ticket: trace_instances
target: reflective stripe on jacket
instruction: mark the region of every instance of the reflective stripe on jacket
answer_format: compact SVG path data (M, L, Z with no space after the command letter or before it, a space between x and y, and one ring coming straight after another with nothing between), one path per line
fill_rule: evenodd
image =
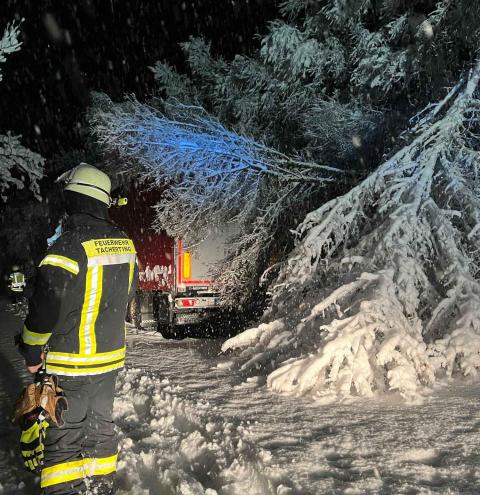
M25 278L24 274L20 272L13 272L10 276L10 287L12 291L17 292L23 292L24 289L26 285Z
M46 367L48 373L69 376L84 376L105 373L123 367L125 358L125 315L128 302L136 290L138 273L135 248L132 241L115 225L109 221L84 214L78 214L71 217L67 223L65 231L50 248L40 264L34 294L30 302L29 311L22 334L23 344L34 354L41 352L41 347L48 343Z
M25 282L25 277L23 273L19 272L13 272L11 276L12 282L12 283L17 284L24 284Z

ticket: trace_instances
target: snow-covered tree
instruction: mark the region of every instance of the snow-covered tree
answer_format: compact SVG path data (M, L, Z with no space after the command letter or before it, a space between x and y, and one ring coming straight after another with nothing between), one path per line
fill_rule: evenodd
M441 102L420 114L412 129L404 135L405 145L350 192L327 203L308 215L297 230L299 242L272 288L274 301L262 324L226 342L224 350L240 350L238 360L245 371L265 369L269 372L267 382L272 389L295 394L311 393L326 401L355 395L364 396L395 391L412 401L439 375L461 374L475 377L480 367L480 193L478 166L480 159L480 66L479 62L448 94Z
M480 39L480 8L468 0L450 1L409 2L357 0L286 0L280 4L281 19L272 22L266 34L261 38L259 50L249 56L237 55L231 62L213 54L210 42L196 37L182 44L187 64L187 73L181 74L168 64L157 62L152 69L160 88L167 100L204 108L223 125L240 135L246 135L289 156L298 156L301 160L338 168L353 174L346 174L332 187L319 193L313 183L308 190L291 183L287 189L290 205L277 210L275 198L282 194L269 194L272 189L285 190L271 181L272 187L261 189L265 199L261 204L255 203L256 213L248 223L252 228L245 233L256 242L238 243L237 253L258 261L257 269L244 271L244 256L230 256L229 261L234 273L245 273L236 282L246 282L257 271L282 258L291 246L288 233L307 212L333 196L344 192L376 165L385 150L390 148L410 117L429 101L443 93L445 87L460 71L463 64L472 60ZM271 245L278 246L272 256L259 256L260 252L271 253ZM273 218L270 211L278 211Z
M166 97L173 97L185 103L201 105L231 129L247 134L284 152L305 154L317 162L346 168L355 167L365 152L376 158L380 157L384 146L384 121L394 134L405 126L403 122L429 102L440 98L444 87L454 80L463 67L474 59L480 40L480 5L470 0L413 0L408 2L392 0L285 0L279 4L282 18L271 23L268 32L261 38L259 51L248 56L238 55L230 62L214 55L208 41L196 38L182 44L187 64L187 74L179 74L170 65L159 62L152 69ZM335 147L330 143L331 116L335 114Z
M460 71L462 65L472 60L480 39L480 8L468 0L451 0L399 2L390 0L286 0L279 5L282 19L272 22L257 51L249 56L239 55L230 61L214 55L208 41L195 37L182 44L188 69L183 75L167 63L157 62L152 69L166 102L160 99L150 101L144 106L131 103L122 107L124 125L117 127L116 116L103 114L107 126L95 121L96 133L107 148L136 159L148 172L144 173L158 184L181 176L186 187L176 185L180 192L167 193L158 210L158 225L176 235L203 237L207 222L240 220L243 234L219 271L224 275L224 287L236 287L243 296L251 293L262 270L283 258L291 247L290 232L308 212L335 195L342 194L378 164L384 150L391 147L407 120L432 98L443 93L445 87ZM282 154L303 162L338 168L347 172L327 189L318 189L318 183L261 173L263 179L254 186L241 182L244 173L228 175L228 188L216 190L216 184L224 184L224 174L205 184L205 176L172 160L164 170L165 143L158 143L158 131L148 147L144 146L143 129L163 128L165 120L157 120L158 114L166 117L176 108L180 114L170 117L176 133L178 122L190 122L192 109L206 109L212 121L238 136L248 136L266 148ZM202 142L189 150L201 157ZM171 173L174 165L179 167L177 176Z
M234 238L229 245L227 255L220 266L211 268L224 289L224 297L241 301L250 290L254 290L258 276L259 260L266 257L268 249L275 240L274 233L284 216L291 213L296 203L307 198L338 174L337 170L283 154L252 139L230 131L199 107L188 106L177 103L164 104L162 113L157 108L132 100L116 105L105 96L98 95L89 117L97 138L103 149L119 157L123 173L130 175L134 173L149 186L166 187L158 206L155 227L166 230L172 237L185 239L191 246L201 241L217 226L232 224Z
M38 154L22 146L20 142L20 136L14 136L9 133L5 135L0 135L0 194L4 202L7 198L7 192L12 187L22 189L26 183L37 198L39 197L39 182L43 175L44 159ZM1 64L5 62L8 55L20 50L21 44L19 37L19 29L18 24L12 23L5 30L3 36L0 40L0 82L2 79L2 68Z

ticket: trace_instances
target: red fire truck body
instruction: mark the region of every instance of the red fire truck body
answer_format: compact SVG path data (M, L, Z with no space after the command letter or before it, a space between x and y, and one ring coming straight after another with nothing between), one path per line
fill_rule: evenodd
M112 212L112 217L126 232L134 242L137 252L139 267L139 289L133 306L137 325L147 326L155 324L165 331L168 327L198 323L217 314L222 308L216 283L208 275L211 265L223 257L226 239L224 235L212 235L192 250L180 239L173 239L164 231L156 232L152 226L155 216L155 207L162 194L161 190L132 187L127 195L128 203Z

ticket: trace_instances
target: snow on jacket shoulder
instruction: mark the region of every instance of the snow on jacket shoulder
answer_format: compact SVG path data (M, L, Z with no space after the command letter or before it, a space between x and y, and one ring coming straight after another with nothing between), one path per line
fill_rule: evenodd
M49 249L40 264L34 292L29 304L29 312L23 329L20 350L26 359L27 365L32 366L40 363L40 357L43 347L48 344L46 367L48 373L69 376L84 376L105 373L122 367L125 359L125 315L128 302L136 290L138 274L135 248L132 241L113 223L87 215L79 214L71 217L67 223L66 231Z

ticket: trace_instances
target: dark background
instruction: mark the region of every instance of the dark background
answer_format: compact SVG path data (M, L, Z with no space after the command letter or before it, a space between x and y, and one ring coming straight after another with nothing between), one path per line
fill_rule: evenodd
M268 21L278 16L274 0L190 0L185 2L174 0L0 0L0 37L9 21L24 19L21 25L22 50L10 55L2 66L4 78L0 83L0 135L10 131L14 134L23 136L22 143L47 159L44 178L41 183L42 201L37 201L28 189L10 189L7 203L0 203L0 276L15 263L22 265L28 276L33 276L37 264L46 249L46 240L53 232L63 211L62 196L53 181L64 168L71 168L89 156L88 130L85 117L90 91L103 91L115 100L121 100L126 94L135 93L141 101L156 92L153 75L149 68L159 59L180 69L184 68L183 56L178 43L188 40L190 36L203 36L212 43L212 51L228 59L238 53L249 53L260 43L257 34L266 32Z
M164 60L179 68L183 68L183 57L178 43L200 35L211 41L213 52L229 58L238 53L249 53L259 42L255 34L266 32L268 21L276 16L275 0L70 0L0 0L0 32L13 19L25 19L21 25L22 51L10 55L3 67L4 79L0 84L0 134L10 130L15 134L23 134L22 143L48 158L72 149L80 149L86 136L84 114L89 102L89 92L93 90L105 92L115 100L119 100L126 94L134 92L141 101L156 90L150 67L158 60Z

